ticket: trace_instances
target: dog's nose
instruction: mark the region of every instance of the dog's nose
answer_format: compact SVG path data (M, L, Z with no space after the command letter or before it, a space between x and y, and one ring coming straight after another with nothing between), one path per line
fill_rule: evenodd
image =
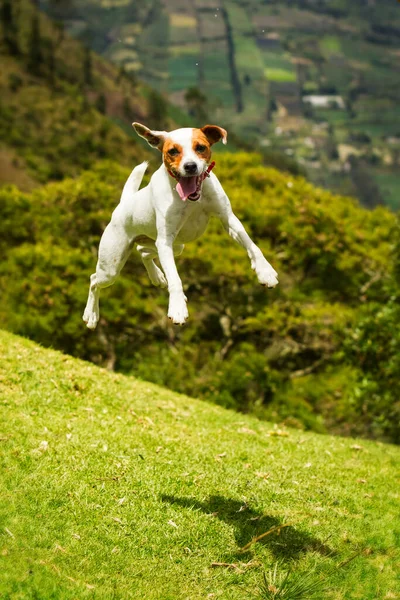
M184 169L186 173L192 175L196 173L197 169L197 164L194 162L188 162L184 164Z

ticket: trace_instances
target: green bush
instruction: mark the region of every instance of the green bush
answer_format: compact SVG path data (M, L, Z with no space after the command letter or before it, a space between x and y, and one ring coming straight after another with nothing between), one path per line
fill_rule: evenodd
M110 162L103 162L77 179L48 185L26 196L12 187L1 192L0 211L1 244L5 259L0 266L0 319L10 330L84 358L128 372L179 391L264 417L319 431L331 431L397 439L396 429L388 427L397 414L395 393L388 392L398 369L394 331L395 304L384 307L381 281L391 261L392 214L382 207L367 212L354 201L315 188L304 180L263 167L260 156L240 153L219 155L215 170L246 228L280 274L280 285L272 291L259 287L245 252L228 237L217 220L212 220L204 237L187 246L177 263L189 301L190 320L184 328L175 327L166 319L167 293L152 286L135 250L115 285L101 293L101 321L95 333L87 331L81 319L86 300L90 273L94 271L99 240L119 197L129 170ZM384 371L372 371L370 365L381 351ZM370 339L375 339L368 355L366 351ZM373 324L379 314L379 329ZM363 364L357 352L363 353Z
M380 292L379 301L369 302L360 309L358 317L349 331L344 344L345 357L358 369L358 377L345 406L342 407L344 420L354 420L354 430L365 432L369 435L400 443L400 331L398 326L400 319L400 231L398 226L394 235L395 242L392 257L391 268L382 272L382 277L374 284Z

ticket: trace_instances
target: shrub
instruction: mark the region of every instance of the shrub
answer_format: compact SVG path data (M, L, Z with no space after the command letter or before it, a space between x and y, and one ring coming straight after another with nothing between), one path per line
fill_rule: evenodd
M139 257L135 250L114 287L101 292L101 321L95 333L87 331L81 319L86 300L90 275L94 270L99 239L118 200L129 170L105 161L77 179L47 185L27 196L11 187L0 192L0 230L4 259L0 268L0 317L7 328L78 356L134 374L191 395L202 397L239 410L256 412L259 416L321 431L328 430L397 439L398 433L393 425L398 409L393 388L398 366L398 340L393 332L398 314L395 302L384 307L381 280L390 262L393 215L383 207L367 212L354 201L316 189L303 179L263 167L259 156L242 153L218 155L216 171L231 199L234 210L280 275L280 286L268 291L257 284L244 251L225 234L218 220L212 220L205 235L195 243L188 245L177 263L189 300L190 320L183 329L172 326L166 317L168 294L151 286ZM371 370L375 355L383 357L376 370ZM377 314L379 327L373 324Z

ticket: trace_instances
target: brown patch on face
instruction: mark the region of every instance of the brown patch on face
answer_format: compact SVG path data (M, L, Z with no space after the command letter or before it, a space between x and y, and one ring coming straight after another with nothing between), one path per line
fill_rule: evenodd
M192 146L193 150L199 157L199 158L203 159L207 162L209 162L211 155L211 150L209 141L206 136L201 129L194 129L193 131Z
M176 143L169 139L166 139L162 149L163 155L163 160L165 165L168 169L174 173L177 173L179 168L183 153L182 146Z

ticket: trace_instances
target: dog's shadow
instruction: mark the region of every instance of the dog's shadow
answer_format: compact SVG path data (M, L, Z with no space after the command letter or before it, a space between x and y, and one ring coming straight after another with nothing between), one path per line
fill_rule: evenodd
M251 540L274 528L278 528L256 543L262 544L270 550L276 559L285 560L297 559L303 554L310 551L317 552L322 555L333 555L334 551L323 542L303 531L297 529L291 525L280 528L282 522L279 518L270 516L255 510L248 505L238 500L216 495L210 496L207 502L200 502L194 498L163 495L161 501L193 510L199 510L212 517L217 518L233 527L236 542L238 547L233 556L243 558L255 548L253 544L246 551L242 550Z

